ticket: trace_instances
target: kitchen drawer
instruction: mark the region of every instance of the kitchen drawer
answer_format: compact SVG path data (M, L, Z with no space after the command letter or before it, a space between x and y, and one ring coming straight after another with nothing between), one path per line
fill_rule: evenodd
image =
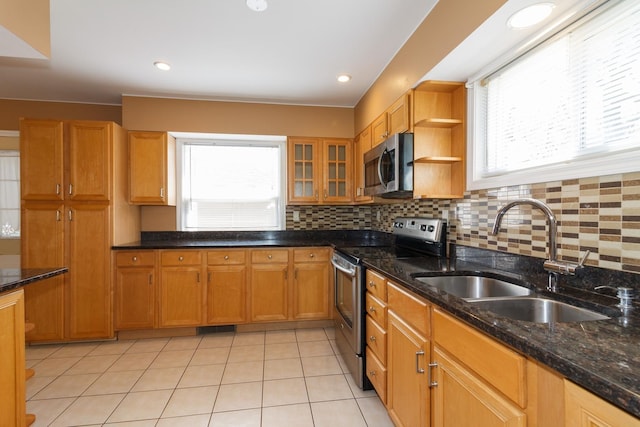
M202 251L189 251L171 250L169 251L163 251L161 254L161 266L172 266L193 265L197 265L201 264L202 258Z
M288 263L289 255L289 251L286 249L264 249L259 250L253 250L251 257L252 263Z
M437 346L444 349L498 390L522 408L526 407L526 380L525 375L526 359L521 355L472 328L464 324L438 309L433 310L433 338Z
M387 302L387 293L386 278L378 273L377 273L372 270L366 269L366 289L370 292L376 297L382 301Z
M388 302L387 307L395 313L407 323L421 333L426 338L430 337L430 332L429 307L426 302L401 288L392 282L387 283Z
M386 328L387 322L387 309L386 304L378 299L371 293L367 291L366 295L365 308L368 315L372 317L375 321L377 323L384 328Z
M314 247L312 248L304 248L294 249L293 253L294 258L294 262L298 263L301 262L328 262L330 258L330 250L327 248L322 248Z
M376 355L382 364L386 364L387 348L387 334L386 330L376 323L370 316L366 316L366 337L365 341L367 345Z
M246 260L246 250L220 250L218 251L211 251L207 252L207 265L233 265L244 264Z
M375 355L371 349L367 347L366 352L366 374L376 391L381 401L386 405L387 377L387 371L385 367Z
M155 266L155 252L150 250L148 251L116 251L116 267L122 267L151 266Z

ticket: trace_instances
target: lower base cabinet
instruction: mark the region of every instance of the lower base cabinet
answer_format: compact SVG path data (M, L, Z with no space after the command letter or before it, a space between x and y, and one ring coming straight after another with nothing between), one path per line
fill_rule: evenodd
M564 383L565 411L565 427L636 427L640 426L640 420L627 413L569 381L565 379Z
M18 290L0 295L0 395L0 426L25 427L26 405L25 362L25 347L24 294L22 290Z

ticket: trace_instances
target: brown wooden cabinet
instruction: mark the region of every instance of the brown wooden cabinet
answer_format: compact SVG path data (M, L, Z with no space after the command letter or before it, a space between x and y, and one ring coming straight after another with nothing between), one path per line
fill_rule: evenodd
M207 268L206 323L211 325L220 324L241 324L247 322L247 250L222 249L220 250L212 250L207 252Z
M202 252L185 250L160 251L160 279L159 302L159 327L168 327L199 326L203 324L203 309L205 294L205 281L202 271Z
M391 135L398 133L403 133L411 130L411 108L412 102L411 97L411 93L405 93L371 123L372 143L373 147L381 143Z
M63 278L56 278L38 284L26 293L26 312L36 327L26 338L31 341L108 338L113 337L111 283L112 273L110 251L112 244L125 243L139 239L139 208L128 205L126 196L127 162L125 131L113 122L33 120L22 119L20 125L21 135L22 227L22 267L29 268L69 266L69 273ZM46 164L40 148L53 160ZM50 246L56 249L49 254L42 253Z
M285 249L258 249L251 252L250 291L250 320L254 322L269 321L283 321L289 319L289 251Z
M631 427L636 427L640 426L640 419L629 414L571 382L567 380L564 381L565 413L565 427L614 427L618 426Z
M428 426L430 422L430 391L426 372L429 368L430 354L429 336L430 332L429 307L423 300L403 290L389 281L387 285L388 297L388 360L387 367L388 371L387 404L390 416L397 426Z
M462 198L466 185L466 92L464 83L456 82L425 81L414 90L414 198Z
M352 153L352 141L348 139L336 138L304 138L290 137L288 141L288 204L343 204L352 202L352 170L353 166Z
M365 323L366 337L365 341L367 346L366 353L366 374L380 398L382 402L386 405L387 401L387 385L388 381L387 358L387 283L385 278L372 270L366 270L366 278L365 278L367 290L365 300L365 307L367 314Z
M2 329L0 335L0 346L2 353L0 368L0 414L0 426L25 427L26 403L25 364L25 348L24 293L20 290L0 294L0 324Z
M116 330L153 328L155 324L156 252L152 250L144 251L124 251L115 253L114 306L114 326Z
M373 198L365 195L364 190L365 183L364 178L364 154L372 148L372 135L371 126L367 126L354 140L354 180L353 178L355 192L354 201L358 204L369 203L373 201Z
M165 205L176 206L176 186L175 139L166 132L130 131L128 135L129 141L129 199L132 204L147 205Z
M329 285L330 281L330 248L302 248L293 250L294 274L292 298L292 317L296 320L327 319L331 317L332 309L332 293Z

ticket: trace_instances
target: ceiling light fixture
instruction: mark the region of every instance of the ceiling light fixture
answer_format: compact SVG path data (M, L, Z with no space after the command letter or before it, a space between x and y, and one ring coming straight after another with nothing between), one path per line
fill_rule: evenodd
M171 65L165 62L161 61L155 61L154 64L154 66L160 70L165 71L167 71L171 69Z
M248 8L252 10L257 12L261 12L267 9L268 5L266 0L246 0L246 4Z
M555 6L553 3L537 3L524 8L515 13L508 19L507 24L510 28L517 29L528 28L541 22L549 16Z
M349 74L341 74L337 76L337 78L338 82L343 83L349 82L352 78Z

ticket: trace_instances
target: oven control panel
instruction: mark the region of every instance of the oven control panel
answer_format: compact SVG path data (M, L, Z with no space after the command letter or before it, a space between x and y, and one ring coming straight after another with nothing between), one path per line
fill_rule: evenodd
M430 218L416 217L399 217L394 220L393 225L393 234L418 239L422 239L434 242L438 242L440 240L442 231L445 224L443 220Z

